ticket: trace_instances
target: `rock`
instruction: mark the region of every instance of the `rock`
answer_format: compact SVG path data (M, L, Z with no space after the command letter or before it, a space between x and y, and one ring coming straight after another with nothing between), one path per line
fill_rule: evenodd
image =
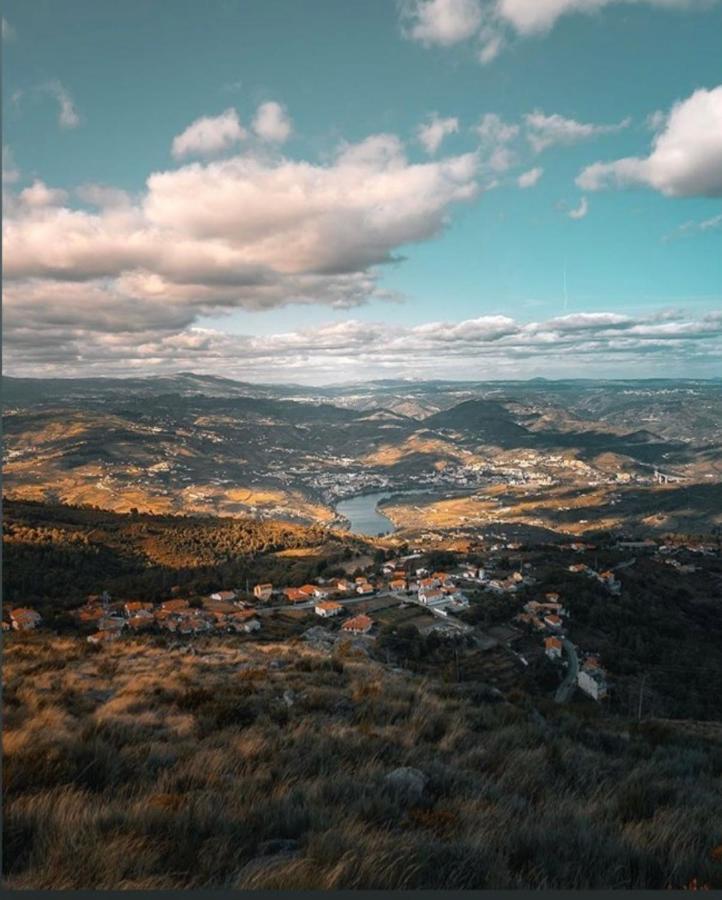
M385 776L385 782L400 793L406 796L409 800L418 801L422 796L428 782L427 776L418 769L410 767L398 767Z
M286 854L295 853L298 848L298 841L291 839L284 839L278 838L265 841L259 844L257 849L260 856L266 856L280 854Z

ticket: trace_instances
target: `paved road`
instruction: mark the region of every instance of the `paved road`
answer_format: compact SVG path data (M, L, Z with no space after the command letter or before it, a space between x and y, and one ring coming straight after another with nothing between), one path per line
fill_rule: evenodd
M575 688L579 665L576 649L573 644L566 637L563 641L563 648L568 660L568 668L567 673L563 681L559 686L555 695L555 701L558 703L566 703L569 699Z

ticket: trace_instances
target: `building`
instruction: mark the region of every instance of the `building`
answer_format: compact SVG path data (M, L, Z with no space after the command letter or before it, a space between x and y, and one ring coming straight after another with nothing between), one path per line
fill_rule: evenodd
M369 632L373 626L373 623L372 619L364 614L360 614L348 620L341 626L344 631L354 634L365 634Z
M151 612L153 607L152 604L140 601L128 601L124 604L123 608L125 615L130 618L139 614L142 612Z
M213 593L209 596L213 600L230 602L236 599L237 595L235 591L231 590L224 590Z
M166 612L171 613L178 613L188 609L189 607L189 603L186 599L176 598L171 600L165 601L161 604L161 609ZM215 595L211 595L212 599L220 599Z
M608 688L605 673L594 657L586 661L580 670L577 677L577 681L579 688L596 701L603 699L607 696Z
M18 608L10 611L10 618L13 629L20 631L25 631L34 630L42 621L41 617L36 611L26 608Z
M316 603L314 612L321 617L330 617L338 615L343 609L343 605L335 601L326 600Z
M389 589L396 591L406 591L407 587L406 580L403 578L393 578L389 583Z
M549 614L544 616L544 624L550 629L554 631L561 631L563 624L562 619L557 615L553 614Z
M363 595L370 594L374 592L373 586L367 581L363 581L358 583L356 587L356 593Z
M254 586L253 591L254 596L259 600L263 602L268 602L271 598L273 591L273 587L272 583L259 583Z
M286 597L287 601L293 604L308 602L310 596L298 588L291 587L293 588L286 588L283 592Z
M563 645L561 640L557 637L551 636L546 638L544 642L546 655L551 659L557 659L561 658Z
M447 598L445 594L438 588L427 588L423 590L420 590L418 596L420 602L426 606L435 605L444 602Z

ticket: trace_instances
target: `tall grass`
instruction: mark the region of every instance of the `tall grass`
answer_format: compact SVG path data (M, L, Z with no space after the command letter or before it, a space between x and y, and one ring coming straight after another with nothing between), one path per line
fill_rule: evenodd
M523 698L514 706L480 689L460 691L393 672L365 658L329 659L302 646L263 645L204 638L194 656L140 638L92 652L76 639L13 635L6 643L4 666L4 876L10 888L66 889L255 888L325 889L681 887L691 881L722 887L722 865L710 852L722 843L722 746L674 729L646 732L603 717L581 723L564 710L545 710L547 726L531 719ZM415 799L386 781L386 774L401 765L421 769L428 781L422 797Z

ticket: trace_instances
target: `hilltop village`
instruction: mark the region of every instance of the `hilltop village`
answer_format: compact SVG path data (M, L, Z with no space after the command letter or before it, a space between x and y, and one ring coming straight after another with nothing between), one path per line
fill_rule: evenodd
M143 635L163 637L194 652L195 643L204 636L236 635L250 641L300 640L329 653L345 646L369 655L391 645L399 634L418 633L421 639L465 647L465 666L473 654L489 683L506 690L529 672L546 672L550 692L559 703L567 702L577 690L598 703L606 700L615 689L615 678L600 657L599 644L585 614L580 621L578 597L593 595L601 606L620 601L626 577L640 567L687 578L702 574L706 564L716 565L719 551L714 543L701 541L616 541L605 546L578 541L547 546L523 544L501 535L486 542L451 544L454 550L420 545L405 552L388 546L344 577L322 577L297 585L263 581L245 586L227 585L206 595L191 594L175 585L161 601L114 597L106 590L87 596L85 603L71 611L75 628L95 647ZM17 607L8 611L2 629L24 632L44 628L40 614L31 608ZM607 642L603 656L614 659Z

